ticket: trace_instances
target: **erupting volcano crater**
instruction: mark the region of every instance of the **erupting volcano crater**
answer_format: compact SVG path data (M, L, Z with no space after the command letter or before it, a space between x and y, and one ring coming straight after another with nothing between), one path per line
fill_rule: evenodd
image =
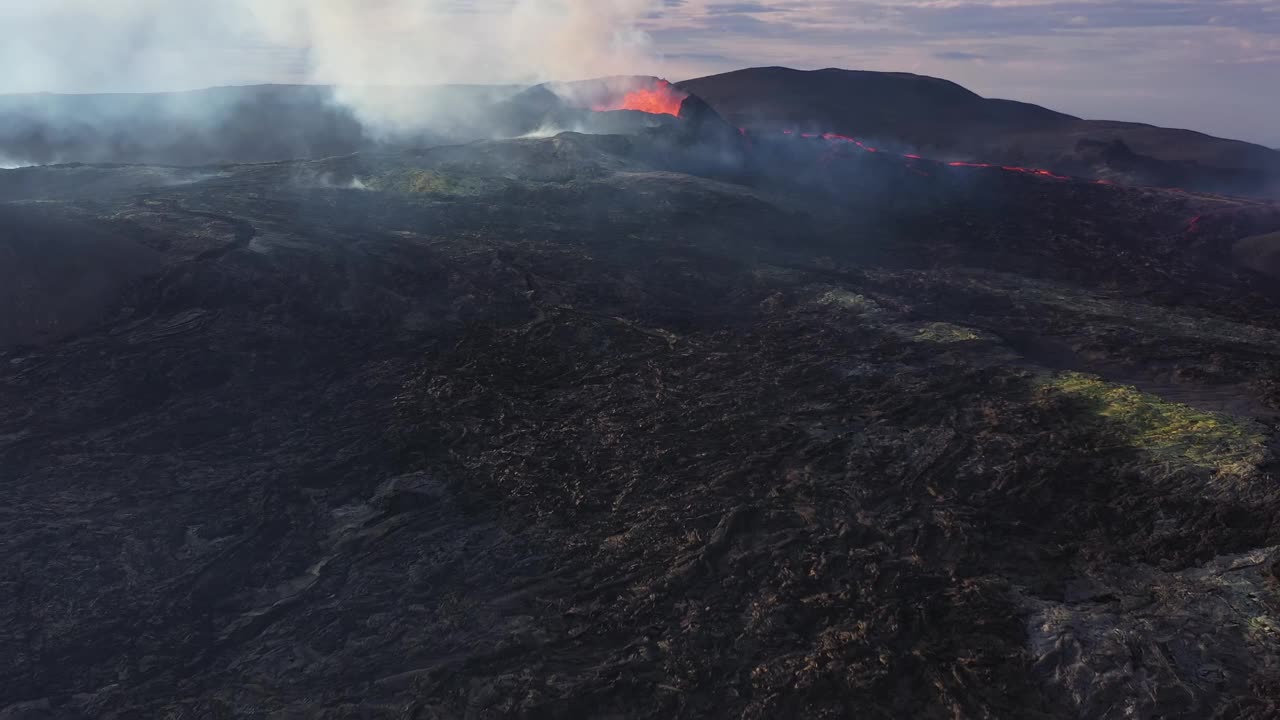
M648 76L616 76L575 82L554 84L548 87L562 102L571 107L594 112L611 112L628 111L648 114L681 117L683 107L691 95L664 79Z
M625 110L636 111L658 115L680 116L682 107L689 95L665 80L658 79L652 86L633 89L611 102L596 104L592 109L598 112Z

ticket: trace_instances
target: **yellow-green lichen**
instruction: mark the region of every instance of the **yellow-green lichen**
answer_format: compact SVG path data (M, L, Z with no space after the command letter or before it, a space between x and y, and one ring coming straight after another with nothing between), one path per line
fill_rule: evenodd
M862 314L872 315L882 312L882 308L874 301L862 295L839 289L833 289L823 293L816 299L820 305L835 306Z
M1219 413L1203 411L1183 404L1167 401L1129 386L1109 383L1090 375L1079 373L1062 373L1045 381L1047 391L1061 393L1085 403L1107 427L1119 443L1147 452L1156 464L1210 469L1220 474L1240 475L1248 472L1266 459L1266 436L1256 423Z
M1270 637L1274 637L1280 633L1280 625L1272 618L1265 616L1258 616L1250 619L1249 624L1249 628L1252 632Z
M387 173L370 178L366 183L370 189L407 193L440 196L473 196L483 194L492 184L481 178L452 175L432 170L401 170Z
M942 322L932 322L917 329L913 336L915 340L923 342L946 343L954 343L983 340L984 336L969 328Z

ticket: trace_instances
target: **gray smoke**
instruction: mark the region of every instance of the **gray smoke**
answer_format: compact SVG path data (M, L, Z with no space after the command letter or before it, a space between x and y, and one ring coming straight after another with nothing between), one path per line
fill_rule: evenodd
M472 3L466 13L455 0L389 0L378 3L362 3L345 0L280 0L250 4L259 29L278 44L309 48L308 81L335 86L337 100L352 107L367 124L400 132L434 121L457 121L460 109L445 103L413 101L387 89L452 84L484 84L527 85L551 80L639 72L649 65L649 38L636 28L638 20L661 5L655 0L518 0L514 3Z
M640 22L663 5L661 0L228 0L44 0L28 3L0 0L0 24L7 32L0 49L0 93L96 93L95 97L74 99L36 95L0 98L0 156L10 165L64 161L237 162L270 157L272 147L282 157L350 152L369 140L414 134L426 141L474 128L485 109L533 83L653 70L656 61ZM274 92L227 91L168 94L145 99L101 94L168 91L271 82L302 83L330 88Z
M640 19L661 7L661 0L228 0L42 0L38 2L0 2L0 25L6 29L0 60L5 70L0 92L75 92L172 91L221 85L287 81L334 85L341 89L341 97L372 115L403 123L399 110L368 88L455 84L526 84L616 73L642 73L651 69L648 37L637 27Z

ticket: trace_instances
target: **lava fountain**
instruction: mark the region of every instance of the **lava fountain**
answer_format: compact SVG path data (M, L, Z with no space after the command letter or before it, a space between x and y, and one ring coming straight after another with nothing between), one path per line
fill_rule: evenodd
M688 95L676 88L666 80L657 80L652 86L635 89L607 103L597 104L591 109L598 112L629 110L658 115L679 116L681 108Z

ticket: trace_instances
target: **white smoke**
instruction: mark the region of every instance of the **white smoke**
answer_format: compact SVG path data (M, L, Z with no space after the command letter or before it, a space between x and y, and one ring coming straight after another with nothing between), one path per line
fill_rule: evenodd
M578 123L570 124L548 123L544 123L535 129L517 137L516 139L542 139L554 137L566 132L584 133L587 129L584 124Z
M339 100L354 107L365 121L401 128L412 125L435 108L404 105L403 93L388 93L385 89L462 83L526 85L549 80L569 80L611 74L643 74L655 69L650 40L641 27L646 17L661 11L663 0L225 0L216 3L205 0L0 0L0 27L7 29L0 47L0 92L143 92L192 89L213 85L294 82L335 85Z
M660 9L662 3L655 0L519 0L507 20L505 49L508 56L522 63L526 81L569 80L610 75L645 74L652 70L652 48L649 36L638 28L639 20Z
M514 0L475 0L467 4L452 0L267 0L240 0L265 36L284 46L306 47L310 52L312 80L343 86L440 84L445 83L518 83L637 72L636 64L645 64L650 46L649 37L639 29L640 20L661 7L661 0Z
M457 111L443 103L409 101L404 94L387 89L455 84L502 84L519 85L613 74L639 74L653 66L650 39L639 27L643 18L661 8L661 0L514 0L479 0L464 4L451 0L277 0L266 2L243 0L260 31L276 45L307 48L309 82L335 86L337 100L353 107L365 122L402 131L423 122L424 116Z

